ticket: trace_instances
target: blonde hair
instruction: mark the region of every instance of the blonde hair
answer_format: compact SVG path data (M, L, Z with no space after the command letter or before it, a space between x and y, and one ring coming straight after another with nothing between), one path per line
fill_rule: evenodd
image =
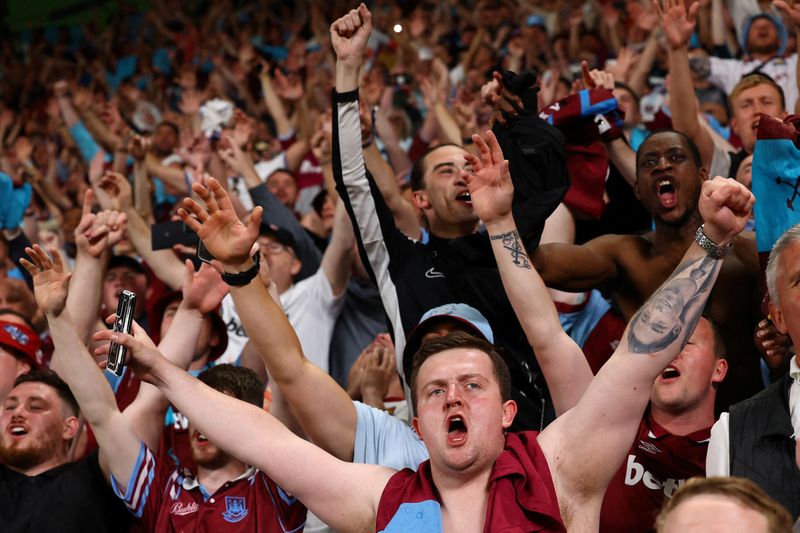
M762 84L771 86L778 92L780 99L781 109L785 110L786 107L784 91L772 78L764 74L758 73L753 73L742 78L734 87L729 96L729 102L731 109L735 109L734 100L744 91Z

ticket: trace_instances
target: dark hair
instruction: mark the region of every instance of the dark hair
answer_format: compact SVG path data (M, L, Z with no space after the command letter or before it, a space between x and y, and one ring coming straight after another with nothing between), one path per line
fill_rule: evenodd
M410 174L410 183L412 191L422 190L425 186L424 179L424 175L427 169L425 163L427 156L434 151L440 148L450 146L461 148L459 145L452 143L444 143L429 148L424 151L413 164Z
M282 173L287 174L292 177L295 182L296 182L296 176L289 170L285 168L278 168L274 170L266 177L264 181L265 183L269 181L271 177L279 173Z
M649 140L653 139L656 135L669 133L678 135L685 140L697 168L700 169L703 165L702 158L696 144L685 134L679 131L670 129L660 129L653 132L639 147L636 153L637 173L638 175L638 164L639 156L644 146Z
M215 390L231 395L237 399L256 406L262 409L264 400L264 385L250 368L233 366L229 364L220 364L204 371L198 376L199 380Z
M638 95L633 88L628 85L624 83L619 81L614 81L614 88L622 89L626 91L633 97L637 104L639 103L640 99Z
M67 406L71 415L78 416L80 409L78 403L67 384L53 371L47 369L36 369L22 374L18 376L14 383L14 387L24 383L42 383L53 388L61 399Z
M503 402L511 399L511 380L508 366L498 350L493 344L463 331L456 331L445 336L433 339L423 344L413 357L410 384L412 405L416 411L418 387L417 381L420 369L426 360L439 353L447 350L459 348L473 349L484 352L491 360Z
M163 126L166 126L172 130L177 137L181 136L180 135L180 130L178 126L174 123L170 121L166 120L165 120L158 124L157 129Z
M697 496L708 495L720 496L757 512L766 519L769 533L787 533L792 531L792 519L788 511L751 480L738 477L711 477L709 478L692 478L688 480L669 498L655 521L655 527L658 532L664 531L668 516L681 504Z

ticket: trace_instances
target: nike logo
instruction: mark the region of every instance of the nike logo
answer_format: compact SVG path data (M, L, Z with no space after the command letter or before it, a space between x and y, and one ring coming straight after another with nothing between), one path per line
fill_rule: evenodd
M426 278L431 279L441 278L445 278L445 275L439 272L434 270L434 268L430 268L429 270L425 272L425 274Z

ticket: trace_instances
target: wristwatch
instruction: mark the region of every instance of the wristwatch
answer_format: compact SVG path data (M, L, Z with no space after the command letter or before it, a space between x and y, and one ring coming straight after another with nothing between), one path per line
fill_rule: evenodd
M695 234L695 240L699 246L705 250L709 256L715 259L722 259L725 257L732 247L732 242L724 246L719 245L710 239L708 237L705 233L702 224L697 230Z
M251 268L244 272L233 273L223 272L222 277L223 281L230 286L243 286L248 284L258 274L259 270L260 255L258 251L251 257L254 264Z

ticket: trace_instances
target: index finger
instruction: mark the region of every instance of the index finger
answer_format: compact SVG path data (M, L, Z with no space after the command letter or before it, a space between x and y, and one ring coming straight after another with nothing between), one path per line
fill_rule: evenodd
M504 158L499 142L496 137L492 130L487 130L486 135L486 141L491 153L493 163L498 163L503 162Z
M214 197L222 210L233 210L233 206L227 193L219 182L214 178L212 177L207 180L211 191Z
M82 216L89 215L92 211L92 207L94 196L93 190L90 188L85 191L83 204L82 209Z
M581 63L581 68L583 77L585 82L589 88L594 88L596 85L594 81L591 76L587 61L583 60Z

